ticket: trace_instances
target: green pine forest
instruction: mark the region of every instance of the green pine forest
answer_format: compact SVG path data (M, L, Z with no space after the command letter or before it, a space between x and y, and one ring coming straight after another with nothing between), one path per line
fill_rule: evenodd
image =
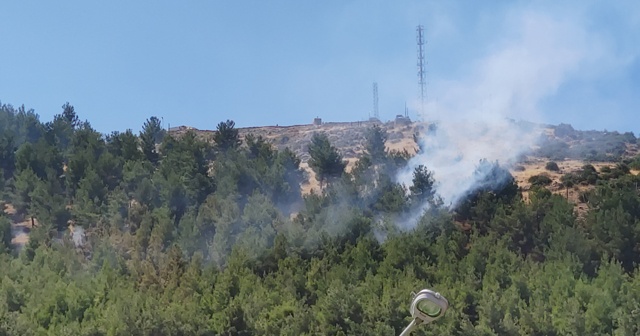
M582 171L562 178L566 187L589 186L580 196L589 207L580 213L562 196L545 189L546 179L536 178L526 200L508 169L497 162L480 161L475 172L484 179L455 206L443 204L428 165L414 168L412 185L397 184L394 178L414 153L385 150L386 131L376 126L366 130L366 152L347 174L344 161L325 133L315 134L309 147L310 164L323 188L302 196L299 185L306 179L299 157L291 150L277 150L264 138L250 135L241 138L232 120L221 121L211 140L190 132L176 137L166 133L157 117L148 118L138 135L131 131L100 134L78 115L68 102L51 121L41 121L35 111L6 104L0 105L0 202L15 209L15 214L0 214L0 335L398 335L410 321L411 293L426 287L441 292L451 303L445 317L416 330L414 335L640 335L640 214L639 177L629 173L640 160L622 157L601 172L586 164ZM34 220L27 245L12 246L12 222Z

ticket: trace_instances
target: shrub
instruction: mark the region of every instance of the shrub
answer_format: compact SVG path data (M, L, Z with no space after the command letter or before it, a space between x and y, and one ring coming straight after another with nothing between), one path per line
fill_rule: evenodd
M596 183L599 178L599 176L595 168L591 164L584 165L580 170L574 172L565 174L561 177L561 181L565 186L570 185L575 185L579 184L592 185L596 184Z
M560 170L559 167L556 162L552 161L546 162L545 169L551 171L556 171L556 172Z
M537 199L537 200L550 198L552 194L550 190L541 186L532 185L532 186L529 191L529 195L530 199Z
M582 167L581 173L580 171L581 179L584 181L588 184L594 184L597 182L598 178L598 174L594 166L590 164L587 164Z
M579 201L583 203L589 203L589 201L591 197L592 193L589 191L580 192L580 193L578 197Z
M561 178L561 182L567 187L571 187L575 185L580 184L581 180L578 174L574 173L566 173L568 174L564 174Z
M617 164L614 168L612 168L608 166L603 167L600 171L602 173L601 178L604 180L619 178L630 173L630 169L628 165L622 162Z
M545 157L551 160L563 160L568 157L571 157L569 145L565 142L554 139L544 139L541 144L541 146L536 152L537 156Z
M515 172L516 171L521 172L526 170L527 169L523 166L521 165L517 165L513 168Z
M550 177L546 175L542 174L538 175L531 176L528 180L532 186L546 186L552 183L552 181Z
M554 131L554 135L558 137L570 137L575 136L576 132L574 128L569 124L564 124L562 123L555 127Z

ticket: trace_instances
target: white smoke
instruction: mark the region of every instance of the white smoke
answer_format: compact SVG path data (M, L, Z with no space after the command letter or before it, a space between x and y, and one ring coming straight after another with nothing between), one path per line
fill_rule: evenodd
M81 247L84 245L85 239L85 233L83 227L79 226L75 226L72 231L71 233L71 237L75 247Z
M472 189L483 176L472 176L481 158L505 164L513 163L518 156L529 150L539 137L539 130L518 128L512 120L541 122L543 118L539 105L547 97L554 94L565 81L575 75L586 65L598 58L597 39L589 37L580 25L539 13L526 12L512 14L507 21L512 29L507 33L510 37L496 44L493 52L471 65L472 71L466 79L435 82L430 87L436 98L425 105L425 122L437 122L437 132L421 134L420 141L425 151L412 159L406 169L399 173L397 181L411 186L412 174L415 167L422 164L434 173L437 184L437 192L446 204L455 204L467 192Z

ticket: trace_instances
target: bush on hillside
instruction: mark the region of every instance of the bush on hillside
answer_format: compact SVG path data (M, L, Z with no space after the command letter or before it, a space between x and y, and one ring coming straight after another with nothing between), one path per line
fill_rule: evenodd
M585 165L579 170L575 172L564 174L561 178L561 182L566 186L570 186L579 184L590 185L595 185L599 178L598 173L593 165L589 164Z
M541 175L537 175L531 176L528 180L532 186L546 186L552 183L552 181L550 177L544 174L539 174Z
M630 167L626 164L621 162L621 163L616 164L616 165L613 169L609 166L602 167L600 171L601 173L601 179L606 180L614 179L617 178L621 177L630 173Z
M556 171L556 172L560 170L559 167L556 162L552 161L546 162L545 169L551 171Z
M551 160L562 160L566 158L595 161L617 162L625 155L628 144L633 144L637 143L637 139L633 133L629 132L624 133L592 130L588 131L576 131L569 125L563 124L554 127L554 136L546 137L541 138L540 148L535 151L536 155L548 158Z
M576 130L569 124L564 124L562 123L555 127L554 131L554 135L558 137L570 137L575 138L576 136Z
M554 139L543 139L539 149L536 151L535 155L547 158L554 161L561 161L570 156L570 147L566 142Z
M525 171L527 169L524 166L520 165L516 165L513 169L514 171L521 172Z

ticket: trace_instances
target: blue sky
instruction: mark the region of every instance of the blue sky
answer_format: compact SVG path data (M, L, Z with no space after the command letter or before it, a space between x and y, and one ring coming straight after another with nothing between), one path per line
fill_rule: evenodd
M318 115L326 121L353 121L367 118L372 111L372 82L378 82L381 119L388 120L403 112L406 101L415 119L417 93L415 25L424 24L427 42L427 118L470 115L509 117L549 123L572 123L575 128L640 132L640 1L409 1L346 0L310 1L59 1L3 1L0 5L0 102L34 109L45 120L50 120L67 100L101 133L130 128L137 132L146 118L156 115L172 126L185 125L212 130L221 120L232 119L240 126L306 124Z

